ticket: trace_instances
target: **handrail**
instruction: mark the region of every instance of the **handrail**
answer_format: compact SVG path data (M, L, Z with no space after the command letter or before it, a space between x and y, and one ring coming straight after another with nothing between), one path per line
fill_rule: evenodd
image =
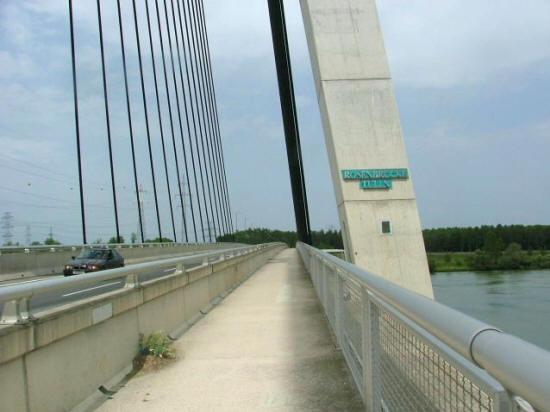
M538 410L550 412L550 353L536 346L511 335L505 333L490 325L473 318L442 304L406 289L380 277L372 274L352 264L300 242L297 247L318 258L337 272L350 277L378 298L391 306L467 359L485 370L509 391L525 399Z
M61 244L57 245L46 245L24 246L0 246L0 255L5 254L21 253L42 252L58 251L75 250L85 248L90 248L103 247L121 249L143 248L160 247L162 248L188 246L221 245L227 244L231 245L235 245L238 243L226 242L222 242L202 243L198 244L194 243L184 243L166 242L160 243L158 242L152 243L119 243L115 244L109 243L78 245L65 245Z
M49 292L64 291L76 286L89 286L101 281L111 280L126 277L126 288L135 288L139 286L139 275L153 269L160 269L167 266L176 267L176 274L185 273L185 264L190 261L199 258L203 259L202 265L206 265L214 257L218 260L224 260L226 256L233 257L239 256L277 245L279 243L270 243L251 246L243 246L217 250L215 251L159 260L150 262L129 265L121 268L112 269L88 274L84 276L50 279L26 283L22 283L0 287L0 303L4 303L3 315L0 324L10 324L25 323L32 317L28 312L29 301L34 297Z

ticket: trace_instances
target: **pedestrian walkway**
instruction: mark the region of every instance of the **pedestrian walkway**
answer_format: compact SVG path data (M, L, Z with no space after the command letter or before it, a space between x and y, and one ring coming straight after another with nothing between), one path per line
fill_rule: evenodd
M295 249L287 249L270 261L174 343L179 358L161 371L138 374L98 409L104 411L355 411L363 410L363 406L340 352L336 346L310 280Z

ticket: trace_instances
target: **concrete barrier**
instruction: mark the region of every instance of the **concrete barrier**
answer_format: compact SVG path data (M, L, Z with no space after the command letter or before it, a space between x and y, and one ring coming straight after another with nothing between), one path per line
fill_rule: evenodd
M28 324L0 327L0 386L2 390L1 410L34 412L63 411L88 407L96 402L102 396L98 388L102 386L109 388L124 378L132 369L132 362L138 351L139 337L162 329L174 336L181 334L223 298L228 293L283 249L285 245L277 244L245 255L224 259L189 270L182 274L172 275L142 283L138 289L123 289L36 314L36 319Z
M35 248L4 248L0 254L0 281L2 281L62 273L64 265L74 256L79 254L83 246L53 246L49 248L44 246ZM235 243L178 244L164 243L166 244L110 245L105 245L117 250L125 259L127 264L144 262L148 260L174 256L205 250L213 250L233 247L240 245Z

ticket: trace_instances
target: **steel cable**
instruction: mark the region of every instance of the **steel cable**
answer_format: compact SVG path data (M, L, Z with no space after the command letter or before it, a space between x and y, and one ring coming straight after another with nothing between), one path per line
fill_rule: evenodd
M160 216L158 203L158 199L155 176L152 149L150 129L149 123L146 94L144 78L140 39L139 34L139 28L137 16L136 4L135 0L132 0L135 32L138 56L140 76L141 87L144 111L149 158L150 162L155 204L159 236L159 240L162 241L162 230L160 220Z
M225 199L225 194L223 184L223 172L217 149L217 141L218 137L216 128L213 102L211 89L208 76L208 67L205 38L204 35L205 26L204 26L202 10L199 2L197 2L197 9L199 33L199 51L200 49L203 64L201 65L202 71L202 78L207 97L207 106L212 134L211 135L211 144L210 146L211 152L217 172L216 177L217 182L219 203L221 205L222 215L222 220L224 221L225 233L226 234L230 233L230 229L228 219L230 219L229 213Z
M214 84L209 42L208 33L206 29L205 17L203 9L201 7L201 14L204 28L203 29L207 53L206 54L207 59L206 61L208 70L210 89L213 102L215 120L217 132L217 147L219 160L222 166L221 170L223 174L225 202L226 202L229 214L230 233L234 233L232 215L228 187L223 149L223 146L221 140L221 136L218 113L217 112L217 99Z
M72 68L73 88L75 122L76 138L79 184L80 202L81 212L82 228L83 244L87 244L86 229L85 209L84 202L83 182L82 173L81 146L80 137L79 111L78 102L77 76L76 73L76 61L75 44L74 27L73 4L72 0L68 0L69 7L70 29L71 53Z
M202 199L206 210L207 220L207 224L209 219L206 199L206 195L204 189L204 182L202 174L202 167L200 161L200 157L198 139L197 124L195 116L195 111L191 91L191 82L189 72L189 68L188 59L185 47L186 43L183 28L185 21L186 32L188 36L188 28L187 26L185 9L184 4L180 9L180 3L176 0L178 7L178 17L180 28L183 58L185 65L186 79L189 92L188 96L191 113L195 144L197 151L197 162L199 166L199 170L202 186ZM191 156L193 164L193 169L195 181L197 197L200 196L198 187L194 153L193 148L192 139L190 138L190 142ZM200 197L198 200L200 218L201 222L202 236L203 241L206 241L202 211L200 205ZM187 43L188 49L190 49L188 41ZM183 18L181 11L183 8Z
M206 137L206 149L208 156L208 163L210 167L210 180L214 193L214 204L216 207L216 217L220 234L222 233L223 227L220 220L222 213L220 209L220 190L218 186L218 180L213 176L218 174L218 169L213 159L212 145L214 137L213 135L214 131L211 114L206 95L207 90L204 71L205 67L203 63L204 55L202 51L201 40L201 32L197 17L198 13L196 5L193 3L192 12L194 27L195 39L196 47L195 56L197 63L197 75L199 83L199 94L201 98L203 116L205 120L205 129L208 124L208 130L205 130Z
M105 52L103 34L103 30L101 6L101 0L96 0L97 8L98 26L102 72L104 102L108 147L108 152L110 169L111 185L112 190L116 235L117 243L120 243L120 229L119 224L117 203L116 188L113 157L111 128L109 108L109 103L107 85L106 73Z
M120 0L117 0L117 7L120 39L123 69L127 110L129 133L130 137L133 172L135 190L138 214L140 233L141 242L145 243L143 228L143 219L140 206L141 202L138 184L137 170L134 137L132 121L131 106L129 94L127 67L123 29L123 25Z

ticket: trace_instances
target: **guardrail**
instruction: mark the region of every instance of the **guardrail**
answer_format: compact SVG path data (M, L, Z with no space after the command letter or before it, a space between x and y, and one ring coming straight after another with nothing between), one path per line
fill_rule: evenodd
M538 347L425 297L403 288L311 246L299 243L297 248L308 271L358 387L369 411L518 411L550 411L550 353Z
M115 249L149 248L154 247L159 248L169 248L193 245L193 243L181 243L166 242L162 243L155 243L105 244L68 245L47 245L25 246L4 246L0 247L0 255L4 254L21 253L55 252L68 251L75 251L83 248L104 247ZM203 245L215 245L220 243L204 243Z
M21 324L29 322L33 317L29 305L32 298L45 293L65 291L74 287L91 286L103 281L126 277L125 288L138 288L140 283L139 275L152 270L157 270L169 267L176 267L174 274L181 274L185 272L185 264L198 258L203 258L202 264L207 266L210 262L247 254L273 245L273 243L248 246L219 250L212 252L196 254L189 256L165 259L144 263L129 265L125 267L97 272L74 277L52 279L0 287L0 303L4 303L0 319L0 324Z

